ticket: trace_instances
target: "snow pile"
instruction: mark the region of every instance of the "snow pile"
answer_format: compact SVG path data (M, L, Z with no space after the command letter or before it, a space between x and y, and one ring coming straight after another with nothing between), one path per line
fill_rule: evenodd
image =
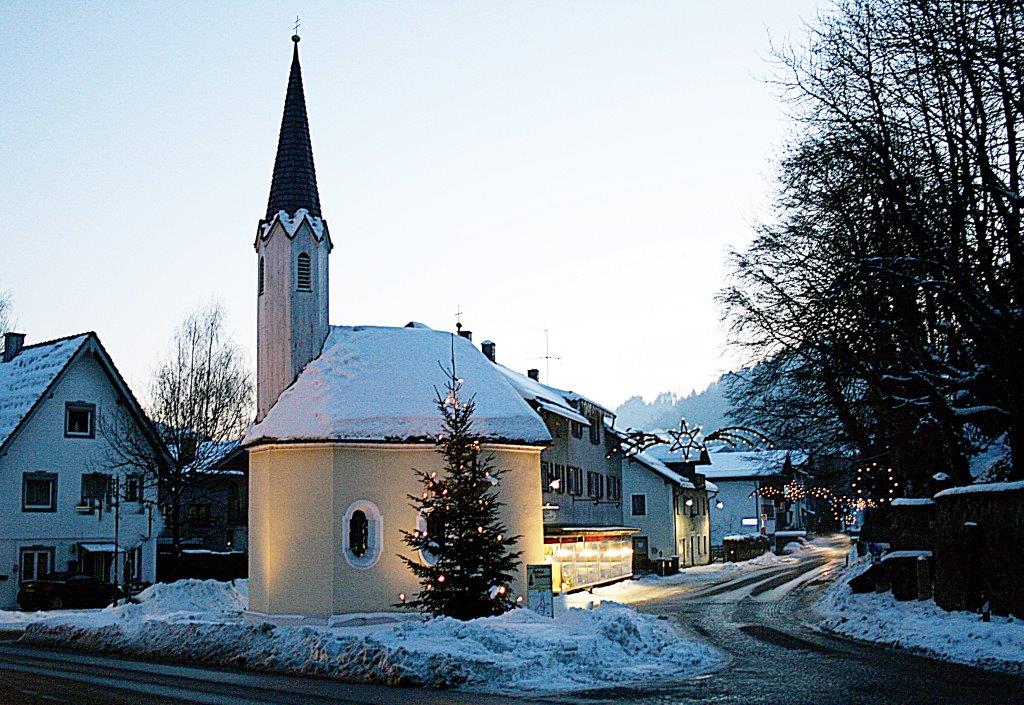
M466 399L475 398L474 433L484 440L544 445L551 439L543 422L509 382L505 375L465 338L426 328L349 327L333 326L320 356L307 366L292 385L286 389L264 419L248 428L241 445L278 440L318 440L415 441L434 440L441 430L441 418L436 406L436 390L444 391L447 380L443 367L449 367L454 353L458 376L465 382L460 394Z
M140 595L140 603L102 610L40 614L26 628L22 642L149 658L287 673L314 674L358 682L462 688L477 691L515 694L571 691L686 678L724 667L726 657L709 645L682 636L669 623L618 604L606 603L593 610L569 610L553 620L521 608L501 616L464 622L446 618L424 620L415 615L350 615L318 625L290 625L244 615L245 586L209 581L186 581L152 587Z
M248 592L247 581L241 580L234 583L206 580L187 579L169 583L159 583L147 588L137 596L138 604L128 604L108 610L120 615L125 619L147 618L153 616L164 617L172 615L185 614L229 613L233 612L240 613L246 609L248 604Z
M863 640L878 642L915 651L933 657L988 669L1024 673L1024 621L993 616L991 622L982 622L977 614L965 612L946 612L930 601L897 602L891 593L854 594L846 583L869 567L869 562L860 562L851 567L846 574L825 592L818 607L824 617L821 624L828 631Z

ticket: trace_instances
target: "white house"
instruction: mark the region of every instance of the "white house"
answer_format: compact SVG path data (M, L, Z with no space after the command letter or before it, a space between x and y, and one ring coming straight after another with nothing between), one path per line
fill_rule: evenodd
M241 445L249 450L249 607L257 612L323 614L392 609L402 595L417 592L419 585L398 554L410 555L401 533L424 527L425 521L410 504L408 496L423 491L413 471L441 471L443 464L434 444L442 426L434 395L447 381L442 366L455 364L464 395L476 397L474 428L483 449L504 472L499 489L501 518L511 535L518 535L523 564L543 562L543 535L539 462L541 451L551 440L547 428L502 374L465 338L412 324L406 327L332 326L328 324L328 258L332 249L331 234L321 214L298 55L298 36L295 44L267 213L257 229L257 422L246 432ZM522 596L526 586L524 569L512 588Z
M763 487L782 488L794 479L794 474L807 460L806 454L799 451L771 450L773 451L715 452L710 454L711 464L701 467L700 472L716 484L719 490L714 502L720 502L723 507L712 509L711 538L713 545L720 546L725 536L732 534L762 533L770 537L778 530L803 528L805 507L803 501L790 501L784 498L764 499L759 491Z
M647 451L619 457L622 465L623 497L623 522L640 528L633 540L634 560L638 565L655 561L668 561L680 567L706 564L710 562L709 508L708 491L718 489L712 484L705 486L697 476L692 480L670 468Z
M112 582L115 577L153 581L155 577L156 537L161 528L159 514L152 505L156 495L138 474L118 475L121 504L115 507L112 474L116 456L98 428L103 418L126 414L130 424L119 428L139 433L156 443L147 419L94 332L26 346L22 334L6 333L0 367L0 609L14 609L19 583L54 571L83 571ZM115 537L115 513L121 518Z

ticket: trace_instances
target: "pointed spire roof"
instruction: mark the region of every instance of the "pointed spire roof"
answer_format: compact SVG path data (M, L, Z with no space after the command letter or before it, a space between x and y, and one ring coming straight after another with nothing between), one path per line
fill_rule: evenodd
M293 35L294 48L268 204L266 219L270 221L281 209L292 215L301 208L305 208L311 216L321 217L320 205L298 53L299 35Z

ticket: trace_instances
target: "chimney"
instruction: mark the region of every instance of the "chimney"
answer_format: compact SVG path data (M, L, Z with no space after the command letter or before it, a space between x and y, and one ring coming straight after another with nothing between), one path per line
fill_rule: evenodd
M481 344L482 352L492 363L496 363L495 346L495 342L487 340Z
M458 335L472 342L472 331L466 330L462 330L461 327L458 331Z
M4 343L3 362L9 362L15 358L23 347L26 335L22 333L10 332L4 333Z
M527 374L529 378L535 381L539 381L539 369L534 368L527 370Z

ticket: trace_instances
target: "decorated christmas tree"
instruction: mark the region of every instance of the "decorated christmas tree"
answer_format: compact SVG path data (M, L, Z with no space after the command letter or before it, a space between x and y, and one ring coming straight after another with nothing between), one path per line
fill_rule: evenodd
M437 616L444 615L464 620L504 613L516 604L510 588L521 553L512 550L519 537L509 536L499 517L498 487L503 471L495 467L491 457L482 455L479 442L473 435L474 400L460 398L461 381L454 375L454 360L444 393L437 391L437 406L443 420L443 428L438 440L438 451L445 461L442 473L415 471L424 489L421 494L409 498L421 518L417 530L403 532L405 543L419 554L413 557L401 556L422 586L412 599L403 598L401 605Z

